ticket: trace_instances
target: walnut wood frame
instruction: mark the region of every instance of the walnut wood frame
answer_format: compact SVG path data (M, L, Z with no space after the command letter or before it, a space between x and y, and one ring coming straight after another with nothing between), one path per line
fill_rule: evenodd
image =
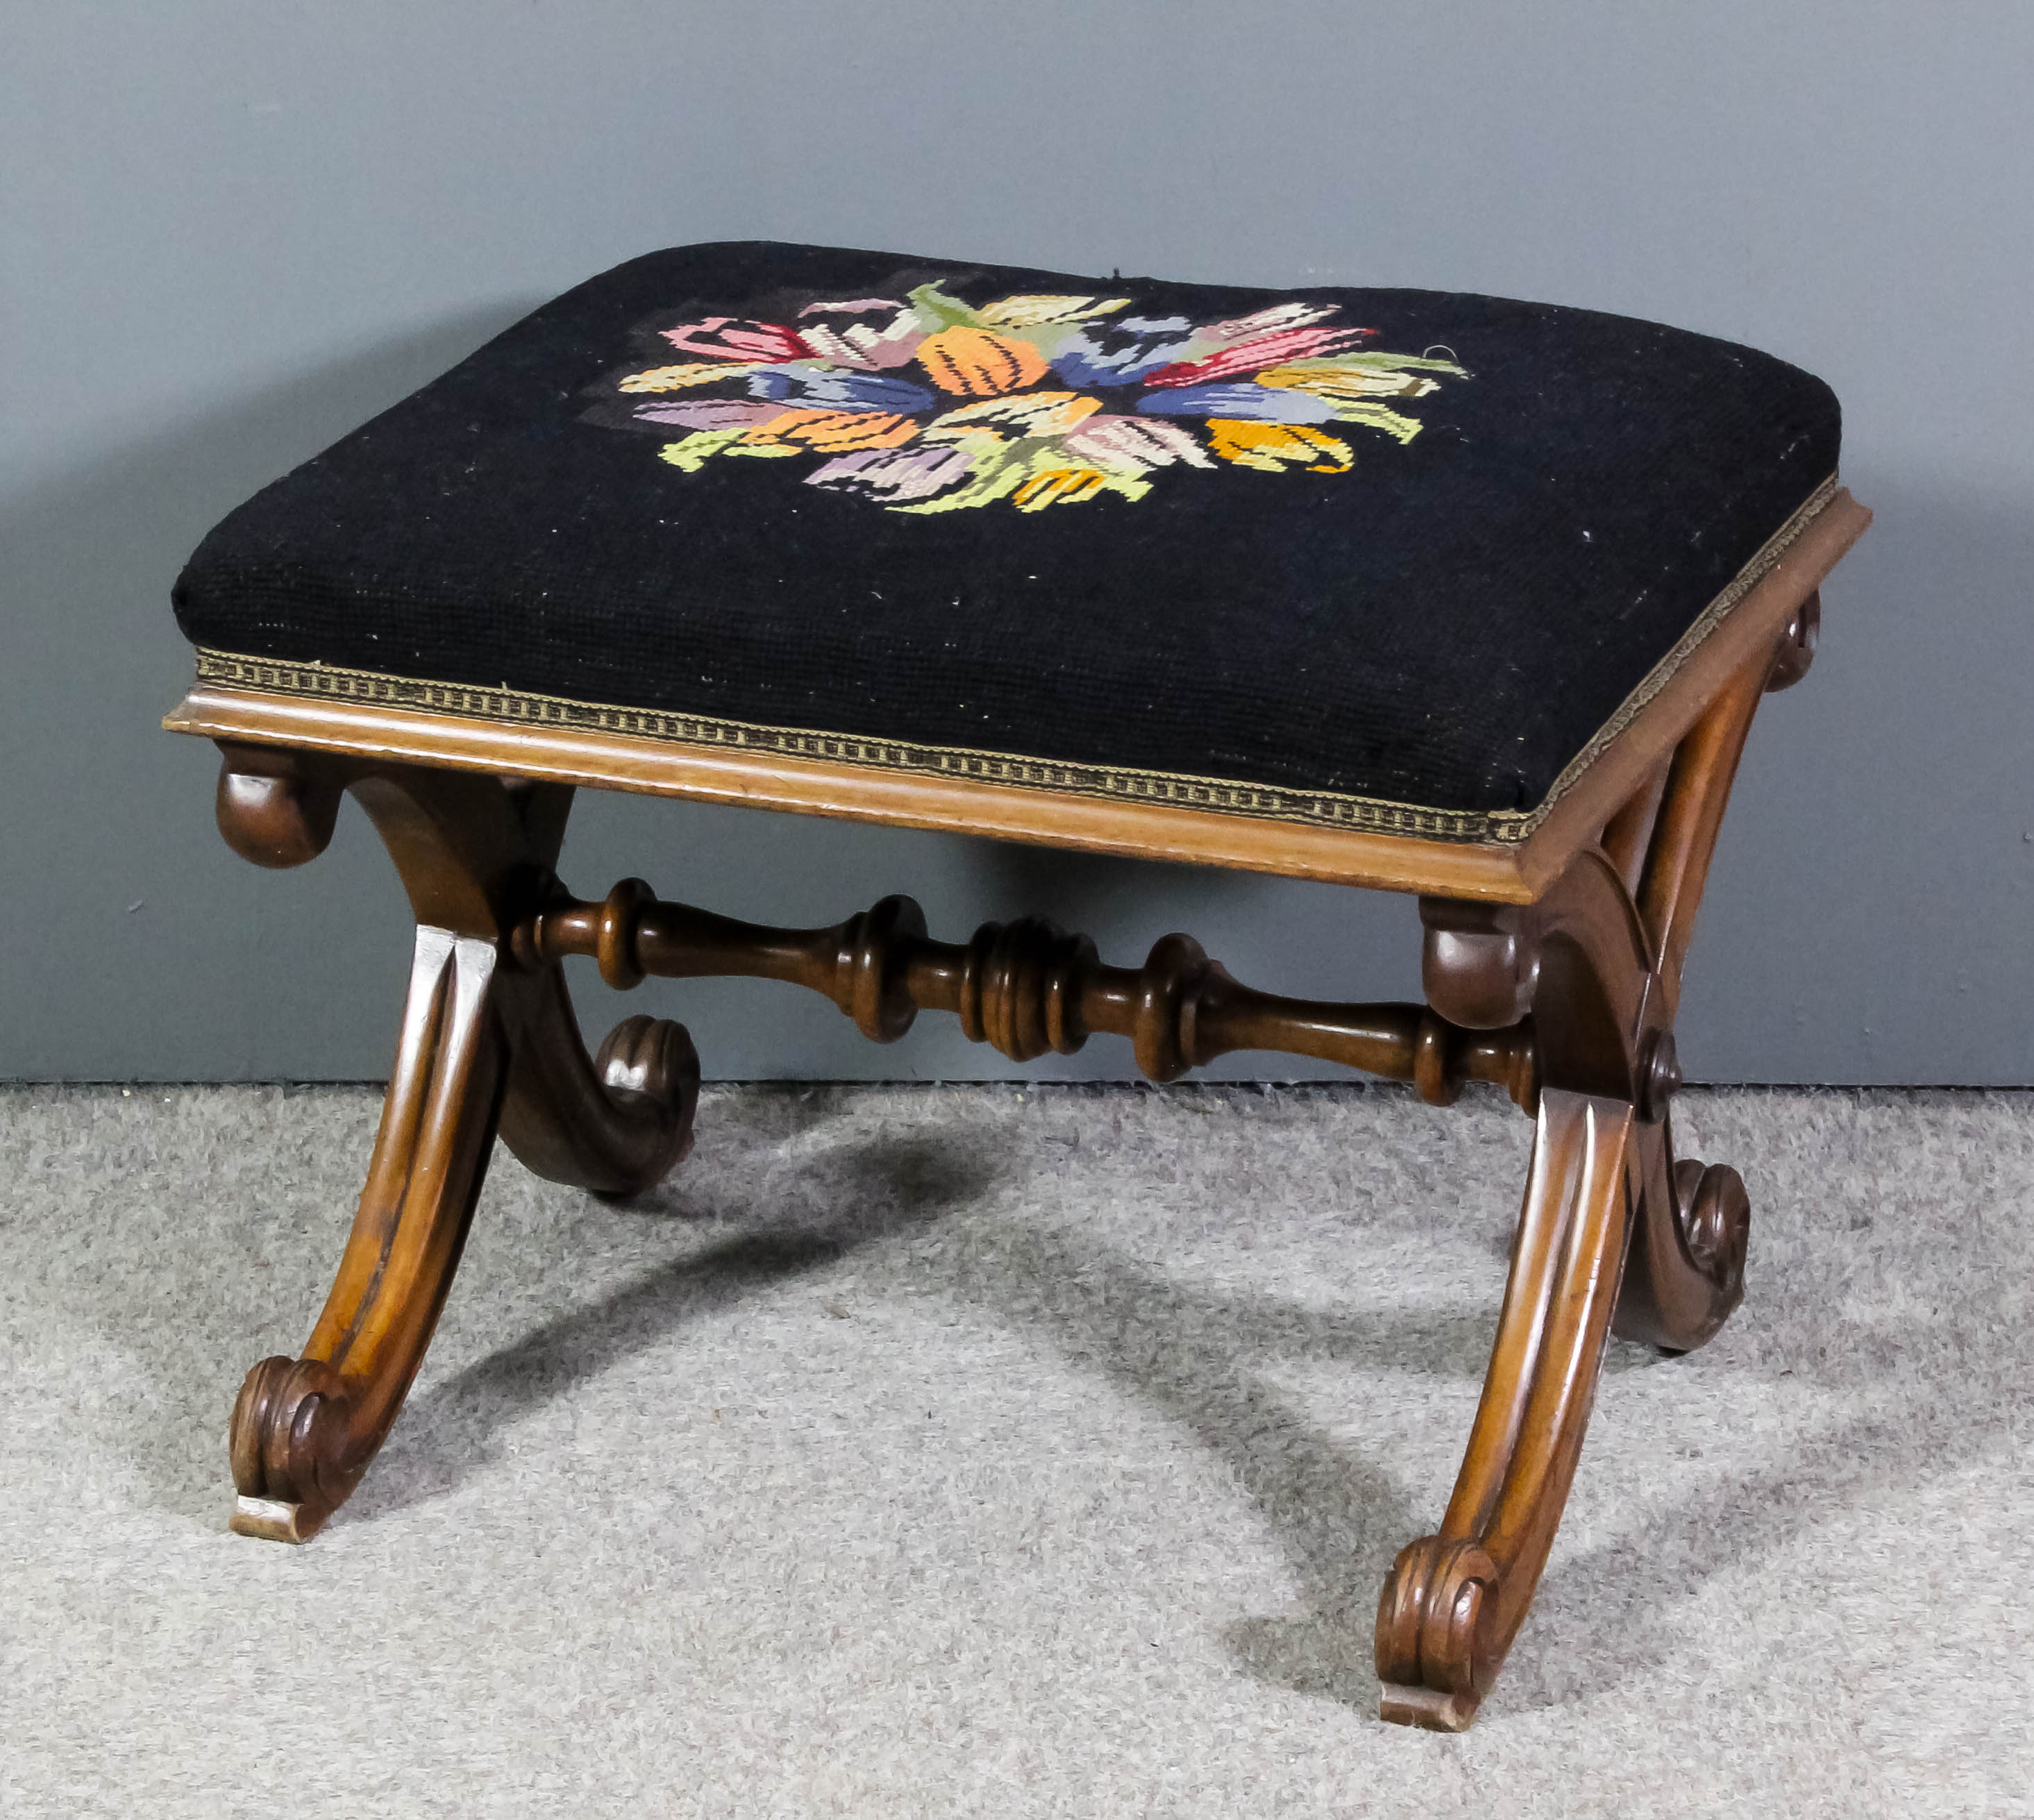
M1446 1105L1471 1080L1496 1083L1535 1118L1535 1141L1495 1345L1465 1458L1439 1529L1400 1552L1379 1600L1375 1649L1385 1718L1450 1730L1471 1722L1526 1615L1567 1498L1610 1332L1684 1351L1709 1339L1740 1300L1750 1206L1736 1171L1675 1157L1668 1107L1680 1081L1672 1034L1683 959L1730 787L1761 693L1797 681L1813 658L1821 580L1869 520L1841 492L1575 780L1526 840L1507 849L1255 820L1250 817L666 745L218 686L196 687L166 724L220 743L219 827L235 851L265 867L304 864L328 844L342 794L351 793L381 834L409 894L418 929L400 1040L367 1182L329 1299L300 1357L265 1360L248 1374L230 1425L238 1532L305 1541L357 1484L396 1418L445 1303L497 1132L527 1166L549 1178L622 1195L657 1182L688 1150L700 1069L683 1027L639 1015L621 1022L588 1058L557 963L587 955L616 988L644 978L749 974L824 993L873 1040L895 1041L922 1009L954 1013L966 1034L1021 1062L1105 1033L1128 1038L1143 1072L1165 1081L1235 1049L1302 1053L1415 1083L1426 1100ZM1420 893L1425 1004L1327 1004L1266 995L1237 981L1185 935L1164 937L1136 970L1103 964L1090 941L1037 919L985 925L965 944L932 940L912 900L893 896L828 929L765 929L662 900L632 879L594 902L571 897L554 872L574 786L580 782L1240 866Z

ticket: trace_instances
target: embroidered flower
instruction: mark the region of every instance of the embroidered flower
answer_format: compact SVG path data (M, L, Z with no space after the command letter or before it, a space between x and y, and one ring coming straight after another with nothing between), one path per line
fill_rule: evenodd
M1401 407L1467 373L1452 361L1371 350L1373 330L1335 325L1338 306L1291 301L1227 321L1197 325L1185 317L1131 314L1131 298L1016 295L974 307L926 283L903 298L875 297L805 303L794 325L716 315L656 332L682 359L621 376L609 394L626 406L598 413L606 421L687 433L662 448L662 459L688 473L722 457L826 456L805 482L914 514L974 508L1004 499L1026 512L1113 494L1142 499L1160 471L1176 467L1342 474L1355 465L1355 450L1339 432L1352 426L1409 443L1422 426Z

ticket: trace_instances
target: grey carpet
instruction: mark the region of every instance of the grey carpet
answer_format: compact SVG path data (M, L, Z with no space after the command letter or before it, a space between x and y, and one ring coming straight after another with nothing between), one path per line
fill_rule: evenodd
M377 1103L362 1089L24 1089L0 1095L0 1807L7 1815L1208 1815L2025 1813L2034 1779L2034 1478L2026 1446L2034 1395L2034 1098L2017 1094L1691 1093L1681 1103L1684 1149L1740 1165L1755 1201L1750 1300L1716 1343L1680 1360L1615 1349L1562 1535L1525 1634L1475 1731L1454 1739L1379 1725L1368 1661L1375 1588L1395 1548L1438 1518L1477 1398L1529 1128L1494 1098L1432 1111L1396 1090L710 1089L695 1155L658 1195L621 1207L537 1182L500 1156L446 1319L408 1410L363 1489L315 1544L300 1551L229 1537L223 1420L246 1366L302 1342L336 1259Z

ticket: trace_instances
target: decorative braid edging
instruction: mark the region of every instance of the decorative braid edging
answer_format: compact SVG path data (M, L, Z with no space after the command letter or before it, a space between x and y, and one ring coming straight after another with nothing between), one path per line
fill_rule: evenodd
M1533 810L1462 811L1329 791L1297 791L1241 781L1132 767L1064 763L1024 755L891 740L579 700L501 686L489 688L198 648L196 673L199 683L484 719L508 724L596 731L664 743L743 751L1312 825L1398 835L1462 844L1514 847L1523 841L1832 500L1839 482L1830 476L1713 601L1559 776L1546 797Z
M1265 819L1412 835L1464 843L1514 846L1536 819L1522 811L1449 811L1332 792L1297 792L1253 783L1159 771L1061 763L1020 755L886 740L594 703L512 689L415 679L328 665L265 659L199 647L196 680L208 685L419 711L512 724L603 732L670 744L738 750L1113 799L1136 801Z

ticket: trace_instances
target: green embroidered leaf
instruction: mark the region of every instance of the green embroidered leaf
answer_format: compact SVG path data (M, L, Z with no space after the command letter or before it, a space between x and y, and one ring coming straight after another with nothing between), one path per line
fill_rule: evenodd
M929 328L956 327L981 328L985 327L979 313L971 307L940 292L936 286L929 283L912 289L908 295L912 306Z
M664 445L659 452L661 459L688 473L697 472L707 460L746 432L742 427L695 432L679 441Z
M1383 371L1432 370L1462 378L1470 377L1466 370L1452 362L1379 351L1353 351L1339 355L1293 361L1285 364L1294 370L1370 369Z
M1339 420L1379 430L1394 437L1402 445L1409 444L1423 427L1420 421L1375 401L1337 398L1331 400Z

